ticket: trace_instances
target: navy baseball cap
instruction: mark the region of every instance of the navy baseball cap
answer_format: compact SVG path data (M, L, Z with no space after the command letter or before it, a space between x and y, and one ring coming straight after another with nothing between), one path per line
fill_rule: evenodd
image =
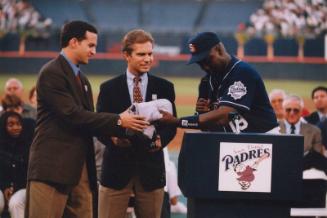
M190 64L198 62L202 60L207 57L211 50L211 48L215 46L216 44L220 43L220 40L216 34L212 32L203 32L199 33L193 37L188 41L190 51L192 56L191 57L187 64Z

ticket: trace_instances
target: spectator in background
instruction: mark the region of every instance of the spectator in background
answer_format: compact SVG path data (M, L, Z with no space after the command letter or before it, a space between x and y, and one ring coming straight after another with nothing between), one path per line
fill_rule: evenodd
M272 107L276 115L278 121L282 120L284 119L284 115L283 102L286 97L286 94L284 90L280 89L273 89L269 94L269 99Z
M23 110L23 103L21 99L18 96L14 95L5 95L1 102L3 108L3 112L9 111L13 111L17 113L22 114Z
M314 151L318 153L322 153L321 133L320 129L313 125L303 122L301 118L301 114L304 106L303 100L299 97L294 95L291 95L286 98L283 103L283 107L285 112L285 119L279 122L280 126L280 132L282 133L302 135L304 136L304 155L307 155L309 152Z
M36 109L37 107L37 96L36 87L34 86L30 89L29 94L29 103L32 107Z
M312 99L316 109L317 110L308 116L304 118L310 123L314 125L319 125L319 123L325 120L327 120L327 87L321 86L317 86L319 87L314 88L311 95Z
M23 218L24 214L26 194L26 187L27 167L29 148L32 141L34 131L26 127L21 116L15 112L10 111L3 114L0 119L0 188L3 194L0 198L0 206L1 204L1 199L5 199L5 203L8 207L11 217L16 218Z
M36 109L31 106L23 101L23 91L24 93L23 85L21 81L15 78L11 78L6 81L4 89L4 93L7 95L15 95L21 99L23 103L22 105L23 109L22 116L25 118L29 118L36 119Z
M315 88L314 88L311 95L314 104L316 109L317 110L308 116L304 118L310 123L317 126L321 129L322 138L322 142L326 152L327 150L327 87L323 86L319 86Z

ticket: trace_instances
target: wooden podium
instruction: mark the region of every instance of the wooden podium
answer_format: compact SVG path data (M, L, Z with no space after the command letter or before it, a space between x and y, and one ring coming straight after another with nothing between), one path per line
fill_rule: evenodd
M302 199L303 136L278 135L262 134L243 134L200 132L194 133L186 132L184 136L180 154L178 168L179 168L178 181L180 187L183 193L188 199L188 218L254 218L279 218L290 217L290 208L298 201Z

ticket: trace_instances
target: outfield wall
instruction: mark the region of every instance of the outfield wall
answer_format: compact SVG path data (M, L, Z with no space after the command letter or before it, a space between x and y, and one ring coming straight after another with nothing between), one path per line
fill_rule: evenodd
M258 59L244 58L247 60L259 71L263 78L272 79L291 79L327 81L327 62L323 61L307 61L305 60L296 62L288 61L284 58L280 59L279 63L271 61L266 61ZM185 64L188 57L184 56L178 60L171 58L157 58L157 60L154 64L153 73L166 76L196 76L198 77L204 74L200 68L196 65L191 65L189 66ZM51 57L42 58L36 57L33 58L29 57L4 57L0 55L0 73L11 73L15 74L20 73L37 73L43 64L45 64ZM119 56L112 58L102 58L98 56L87 65L82 67L83 71L88 73L105 74L109 73L109 74L113 75L121 73L125 70L126 66L125 62Z

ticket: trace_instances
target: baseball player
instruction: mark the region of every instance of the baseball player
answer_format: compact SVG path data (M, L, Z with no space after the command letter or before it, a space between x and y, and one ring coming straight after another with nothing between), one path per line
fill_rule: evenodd
M197 63L208 75L202 79L199 88L209 93L200 93L196 106L198 115L184 117L178 119L167 113L163 112L162 122L172 123L180 127L185 128L217 129L217 125L223 127L223 131L228 132L249 132L262 133L267 132L274 133L278 133L278 125L275 114L270 104L268 96L263 82L257 71L248 64L229 54L216 34L212 32L202 32L189 40L189 46L192 56L187 64ZM238 119L232 120L231 114L237 114Z

